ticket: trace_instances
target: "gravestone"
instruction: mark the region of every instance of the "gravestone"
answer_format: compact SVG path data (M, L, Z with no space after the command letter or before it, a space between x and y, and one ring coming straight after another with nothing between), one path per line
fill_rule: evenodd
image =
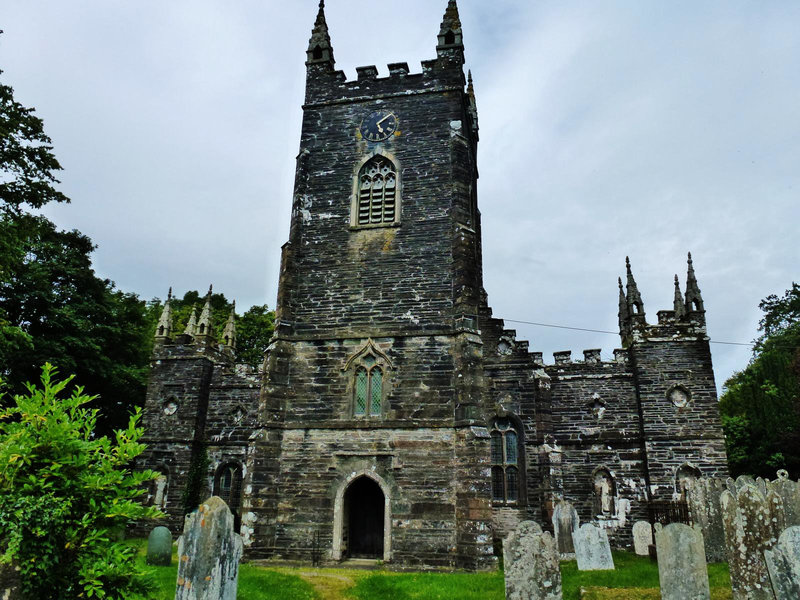
M776 600L795 600L800 599L800 526L791 526L782 533L776 546L771 550L766 550L764 553L773 590Z
M757 483L751 476L747 475L740 475L734 480L736 490L738 493L743 487L748 486L757 487Z
M652 525L647 521L637 521L633 526L632 531L634 550L637 555L642 556L649 556L649 547L653 542Z
M580 520L576 510L569 501L560 500L554 510L552 520L556 543L559 553L564 554L569 554L574 553L574 547L572 539L572 533L577 530L580 524Z
M710 600L710 592L703 538L700 527L693 527L680 523L672 523L663 528L661 524L655 524L655 540L657 552L660 587L662 600Z
M530 521L523 521L518 528L507 536L503 543L506 600L562 600L561 576L559 564L559 555L554 538L547 532L543 533L541 528L537 523Z
M615 569L606 531L595 525L586 523L573 533L573 541L579 570L611 570Z
M723 562L727 560L725 549L725 535L722 517L722 510L720 504L720 495L726 488L726 482L719 478L700 478L687 490L687 502L692 524L700 526L703 535L707 562Z
M772 491L766 499L755 486L744 485L735 496L727 490L721 494L721 503L726 540L726 546L734 600L773 600L764 553L776 544L782 523L782 503L780 497Z
M150 565L163 566L170 566L172 557L172 538L171 533L167 527L160 526L153 529L148 537L146 559L146 563Z
M788 474L785 470L780 470L775 481L768 482L768 489L774 492L780 496L783 502L785 523L785 527L800 526L800 483L790 480Z
M177 579L175 600L235 600L237 594L238 570L243 548L241 537L234 532L234 517L226 504L221 498L214 496L206 501L195 511L186 516L183 534L179 539L178 546L179 565Z

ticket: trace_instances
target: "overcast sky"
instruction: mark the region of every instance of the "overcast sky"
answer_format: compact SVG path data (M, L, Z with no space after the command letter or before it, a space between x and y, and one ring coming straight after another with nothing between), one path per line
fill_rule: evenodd
M474 74L481 127L479 201L482 210L485 283L496 317L610 331L617 331L617 276L624 274L625 255L630 255L649 320L672 305L674 273L685 283L686 251L692 251L707 311L709 336L715 341L748 342L757 336L758 300L771 293L781 293L798 279L800 202L800 1L746 1L460 0L467 64ZM37 107L63 166L62 189L73 203L46 210L61 227L81 229L99 245L94 257L97 272L145 298L163 297L171 284L179 294L213 285L241 308L276 301L280 245L286 241L305 80L305 51L317 8L317 0L192 0L80 1L4 0L0 12L0 68L22 104ZM355 79L355 66L374 64L387 76L387 63L405 61L418 73L420 60L432 58L446 0L329 0L326 10L338 67ZM509 324L552 362L552 352L601 347L606 358L619 343L618 336ZM714 344L712 348L718 385L748 362L749 348Z

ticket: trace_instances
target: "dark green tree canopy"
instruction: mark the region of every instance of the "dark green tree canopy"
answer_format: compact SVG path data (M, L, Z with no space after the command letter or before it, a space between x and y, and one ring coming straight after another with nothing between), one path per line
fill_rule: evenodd
M58 182L54 174L62 168L52 152L51 139L45 134L42 120L34 115L34 109L25 107L14 99L12 87L0 83L0 171L2 175L0 182L0 210L7 214L19 214L25 208L39 208L51 202L69 202L68 198L54 187Z
M794 478L800 476L800 286L795 282L782 296L770 295L759 304L764 314L759 327L762 334L755 343L753 358L748 366L728 379L720 402L723 424L725 429L729 461L733 475L746 474L774 477L776 469L786 468Z

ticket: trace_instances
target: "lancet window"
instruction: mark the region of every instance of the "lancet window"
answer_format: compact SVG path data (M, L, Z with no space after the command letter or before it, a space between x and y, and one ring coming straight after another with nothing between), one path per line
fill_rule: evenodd
M398 195L397 170L393 162L384 156L377 155L364 164L359 173L358 180L358 193L355 223L361 226L370 225L393 224L396 220L397 200Z
M368 354L361 358L360 363L355 370L354 403L354 416L380 416L382 408L383 386L384 373L375 356Z

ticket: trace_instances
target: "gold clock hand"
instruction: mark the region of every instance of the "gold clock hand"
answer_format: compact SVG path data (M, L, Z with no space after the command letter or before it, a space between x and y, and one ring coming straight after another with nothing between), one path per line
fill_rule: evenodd
M393 115L389 114L388 114L383 117L383 118L379 120L376 124L377 125L380 127L380 124L391 116Z

